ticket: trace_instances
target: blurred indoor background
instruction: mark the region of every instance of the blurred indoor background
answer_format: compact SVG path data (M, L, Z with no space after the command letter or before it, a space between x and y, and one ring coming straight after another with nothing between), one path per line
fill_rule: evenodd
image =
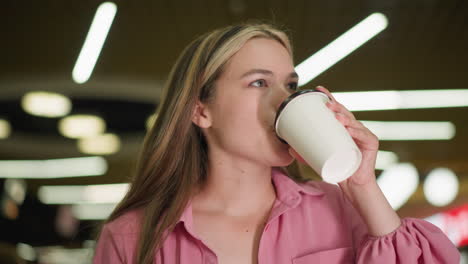
M468 0L368 0L284 1L210 0L192 1L158 0L104 2L87 0L73 1L46 0L38 1L5 0L0 7L1 48L0 84L0 263L90 263L96 230L126 191L144 135L154 119L163 84L172 65L184 47L198 35L215 28L239 22L252 21L273 22L288 29L293 42L295 63L304 89L312 89L319 84L326 87L381 139L377 167L378 182L392 205L401 217L425 218L443 230L462 253L462 264L468 262ZM302 172L313 177L311 169L301 166Z

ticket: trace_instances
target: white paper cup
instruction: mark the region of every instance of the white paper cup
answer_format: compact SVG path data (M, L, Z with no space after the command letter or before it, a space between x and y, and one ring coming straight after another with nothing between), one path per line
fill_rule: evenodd
M277 136L284 142L288 144L321 176L324 181L331 183L338 183L350 177L359 167L362 158L362 154L350 135L343 125L337 120L334 113L326 106L326 102L330 100L326 94L315 90L304 90L295 93L288 97L281 105L276 115L275 128Z

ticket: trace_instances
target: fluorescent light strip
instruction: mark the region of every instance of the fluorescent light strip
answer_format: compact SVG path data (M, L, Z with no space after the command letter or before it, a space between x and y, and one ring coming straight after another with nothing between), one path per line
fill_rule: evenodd
M72 73L73 80L80 84L86 82L90 77L94 68L114 18L118 7L113 2L104 2L98 7L87 36Z
M299 85L301 86L307 83L323 72L348 55L386 28L388 24L386 16L380 13L374 13L350 29L342 35L326 46L298 65L297 65L295 69L299 76Z
M53 245L55 246L49 246L35 247L39 253L38 263L59 264L65 264L88 263L92 263L93 261L94 252L95 252L94 248L64 248L63 246L59 246Z
M72 206L72 212L75 217L80 220L100 220L108 218L109 216L115 208L117 204L78 204Z
M449 122L433 122L417 121L419 122L411 121L398 121L394 122L390 121L360 121L381 140L451 140L455 135L455 127L453 123Z
M351 111L365 111L384 110L407 109L432 108L468 107L468 89L446 89L444 90L416 90L398 91L394 90L388 91L379 91L343 92L337 92L333 93L334 97L347 108Z
M106 173L108 167L105 159L101 157L82 157L78 158L55 159L43 160L6 160L0 161L0 178L46 179L50 178L79 177L86 176L93 176L102 175Z
M38 195L41 201L46 204L90 204L113 203L118 203L124 196L128 190L129 185L125 183L120 184L111 184L89 185L73 185L51 186L43 186L39 188Z

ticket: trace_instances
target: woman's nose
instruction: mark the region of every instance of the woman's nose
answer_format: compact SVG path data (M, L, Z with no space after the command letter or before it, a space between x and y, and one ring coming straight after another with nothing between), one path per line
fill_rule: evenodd
M278 110L280 106L283 102L285 100L294 92L290 91L287 87L278 87L278 89L276 89L275 104L276 108L274 109Z

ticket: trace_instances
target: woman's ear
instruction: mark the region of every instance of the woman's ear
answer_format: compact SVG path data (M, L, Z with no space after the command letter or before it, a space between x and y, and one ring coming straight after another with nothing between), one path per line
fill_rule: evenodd
M201 128L206 128L210 127L212 123L211 114L207 106L199 101L198 100L193 111L192 118L192 122Z

